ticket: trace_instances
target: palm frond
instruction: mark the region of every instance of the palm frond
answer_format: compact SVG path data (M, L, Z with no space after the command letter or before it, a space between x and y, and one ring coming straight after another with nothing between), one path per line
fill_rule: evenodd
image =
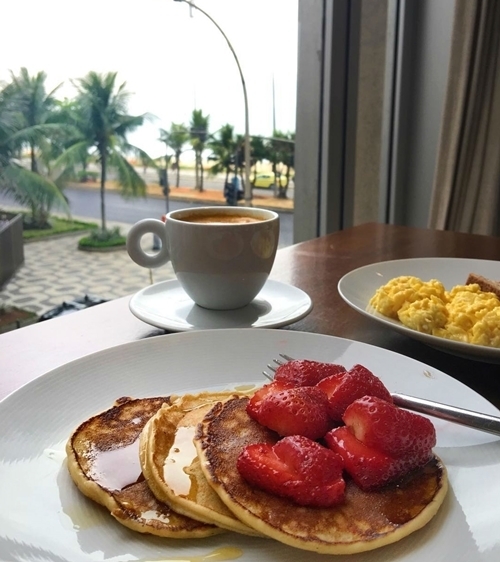
M127 133L132 132L142 125L143 125L144 120L142 116L136 116L124 115L119 117L118 123L114 126L114 133L119 136L125 137Z
M54 166L58 168L68 169L72 169L79 164L81 164L88 157L89 145L88 140L82 140L77 142L65 150L55 161Z
M147 154L144 150L134 145L125 142L122 145L123 150L127 153L130 153L140 160L143 165L153 168L158 168L157 160L159 159L154 159Z
M118 181L122 189L122 195L127 198L137 196L146 196L146 183L124 156L117 151L113 151L109 156L109 165L116 169L118 176Z
M40 175L15 164L11 164L2 169L3 185L19 204L32 208L39 207L46 209L55 206L70 215L70 210L67 202L62 192L55 183Z
M11 142L23 142L28 143L33 142L37 142L40 137L44 135L49 137L51 134L69 132L70 130L66 124L62 123L45 123L42 124L25 127L11 134L10 137Z

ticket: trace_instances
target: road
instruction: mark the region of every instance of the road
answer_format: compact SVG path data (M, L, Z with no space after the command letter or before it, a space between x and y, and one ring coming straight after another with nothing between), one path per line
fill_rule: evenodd
M155 197L126 199L114 191L106 191L106 216L107 220L132 224L144 218L159 217L166 212L166 201ZM98 221L100 217L100 203L99 192L95 190L65 188L64 192L68 199L72 215L76 217L80 217ZM280 213L280 248L293 244L293 213ZM169 211L183 208L199 207L204 205L189 202L169 201ZM0 205L4 204L16 208L15 202L4 194L0 194Z

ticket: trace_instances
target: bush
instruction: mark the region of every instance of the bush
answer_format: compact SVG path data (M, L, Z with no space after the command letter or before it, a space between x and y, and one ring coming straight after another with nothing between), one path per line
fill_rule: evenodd
M23 215L23 230L26 231L45 230L49 230L53 228L52 224L50 220L48 220L42 223L36 220L30 215Z
M95 171L81 170L77 172L77 181L84 183L88 181L92 181L94 182L98 180L99 174Z
M79 240L79 247L84 248L106 248L120 246L124 246L126 243L126 236L121 235L119 227L105 230L99 229L93 231L86 237Z

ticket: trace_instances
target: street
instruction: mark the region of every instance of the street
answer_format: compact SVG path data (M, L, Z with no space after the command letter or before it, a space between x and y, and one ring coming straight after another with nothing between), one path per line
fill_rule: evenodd
M106 191L106 220L132 224L144 218L159 217L166 212L166 201L155 197L143 198L124 199L120 194L112 191ZM79 218L86 218L98 222L100 218L100 202L99 191L95 189L80 189L66 188L64 192L68 200L72 215ZM280 214L280 248L293 244L293 213L285 212ZM169 200L169 211L184 208L204 206L202 204ZM0 194L0 205L4 204L15 208L17 204L10 198L4 194Z

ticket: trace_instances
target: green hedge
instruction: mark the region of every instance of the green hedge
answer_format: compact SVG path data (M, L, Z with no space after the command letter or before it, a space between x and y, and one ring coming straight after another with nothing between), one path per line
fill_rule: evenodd
M92 232L87 236L79 240L79 247L86 248L105 248L123 246L126 244L126 237L121 234L119 228L117 227L110 230L104 230L99 229Z

